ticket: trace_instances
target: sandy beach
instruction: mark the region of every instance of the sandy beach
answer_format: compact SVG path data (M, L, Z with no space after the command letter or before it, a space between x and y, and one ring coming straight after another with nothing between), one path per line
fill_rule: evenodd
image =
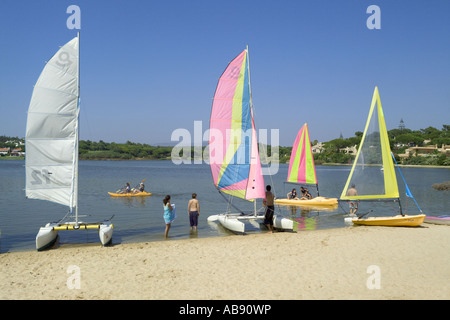
M294 233L254 234L250 235L163 241L131 244L118 244L111 247L104 247L94 244L72 247L62 247L43 252L20 252L4 253L0 255L0 299L196 299L231 300L324 299L450 299L450 226L425 224L417 228L366 227L362 226L327 230L305 231Z

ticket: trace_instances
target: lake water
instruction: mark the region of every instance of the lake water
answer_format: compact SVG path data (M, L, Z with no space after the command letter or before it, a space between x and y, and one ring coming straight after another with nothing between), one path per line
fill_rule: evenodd
M113 220L114 227L113 244L159 241L164 240L164 229L162 199L169 193L177 209L177 218L172 224L169 234L169 241L175 239L214 237L226 236L232 234L215 223L207 223L207 216L227 211L227 203L214 187L209 167L205 164L186 164L176 165L169 161L80 161L79 172L79 213L85 222L98 222L114 216ZM67 207L45 201L25 199L25 175L24 160L0 160L0 252L31 250L35 250L35 238L39 228L49 222L57 221L67 214ZM446 168L401 168L411 190L424 213L433 216L449 214L449 191L438 191L432 188L432 184L450 180L450 170ZM343 215L348 213L348 205L342 202L337 209L329 211L299 209L295 210L280 206L276 208L276 213L292 217L299 222L298 231L346 227ZM321 196L339 198L350 171L350 166L316 166ZM100 245L97 232L90 230L60 231L60 246ZM110 197L107 192L114 192L129 182L134 186L145 178L146 190L152 192L152 196L123 199ZM265 183L273 186L276 196L284 198L294 185L285 184L288 168L288 164L280 164L278 173L270 177L265 175ZM187 205L193 192L197 193L201 208L197 233L191 233L187 211ZM371 203L361 203L359 213L375 210L373 214L394 215L398 210L398 204ZM418 210L412 200L406 202L402 178L397 175L404 213L417 214ZM246 211L253 211L253 204L236 198L232 203ZM249 233L262 231L247 223L246 229ZM257 208L263 207L260 199L257 203Z

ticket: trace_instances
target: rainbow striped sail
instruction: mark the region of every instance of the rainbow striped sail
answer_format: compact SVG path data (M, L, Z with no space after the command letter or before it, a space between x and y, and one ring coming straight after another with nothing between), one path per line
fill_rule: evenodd
M210 121L209 144L209 158L214 184L219 191L244 199L250 200L265 197L264 183L259 156L252 108L248 54L248 48L230 62L220 78L214 96Z
M314 184L317 185L317 180L315 167L314 162L309 134L307 124L305 123L298 133L295 141L293 147L291 154L288 173L287 182L294 183Z

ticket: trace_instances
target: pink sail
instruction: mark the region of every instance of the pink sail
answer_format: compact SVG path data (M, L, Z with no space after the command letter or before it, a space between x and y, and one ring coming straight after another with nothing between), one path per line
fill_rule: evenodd
M210 165L214 183L217 189L225 193L248 200L265 197L264 184L259 156L251 103L248 58L248 53L245 49L226 68L219 80L214 97L210 122L209 152L210 160Z
M253 111L252 113L252 138L251 161L250 170L249 174L246 199L266 198L265 197L264 178L263 178L260 160L257 144L257 140L255 127L253 117Z
M317 180L314 162L309 134L306 122L299 131L295 141L293 145L289 166L288 177L286 181L294 183L317 184Z

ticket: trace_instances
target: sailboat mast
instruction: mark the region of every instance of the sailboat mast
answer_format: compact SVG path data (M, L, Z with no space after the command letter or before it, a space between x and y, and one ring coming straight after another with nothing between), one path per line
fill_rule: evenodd
M74 163L74 180L75 210L75 222L78 226L78 176L79 178L78 169L79 147L79 123L80 101L80 32L77 33L78 41L78 75L77 79L78 85L77 83L78 90L77 105L78 103L77 110L76 138L75 142Z
M249 88L250 104L251 114L253 114L254 115L252 99L251 86L250 70L249 57L249 52L248 45L246 46L247 58L248 72ZM256 217L257 213L256 198L255 200L254 198L254 214Z
M252 102L251 85L250 71L249 58L249 54L248 45L246 46L247 58L248 74L249 86L250 106L251 112L253 115L253 106ZM256 217L256 198L254 201L254 214Z

